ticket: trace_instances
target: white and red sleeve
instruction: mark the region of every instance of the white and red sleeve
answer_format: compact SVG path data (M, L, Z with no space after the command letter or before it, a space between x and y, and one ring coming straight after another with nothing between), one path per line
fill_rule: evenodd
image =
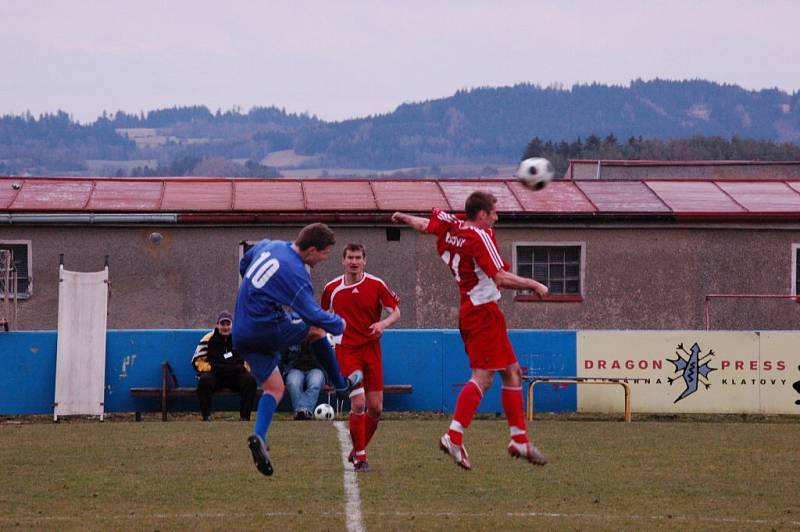
M471 252L479 266L489 277L493 278L500 270L504 270L506 265L493 238L485 231L477 228L473 228L475 237L470 239Z

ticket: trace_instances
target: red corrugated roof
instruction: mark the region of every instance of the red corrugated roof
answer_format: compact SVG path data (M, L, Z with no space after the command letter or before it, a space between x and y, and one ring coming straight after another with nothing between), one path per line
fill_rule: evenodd
M41 179L24 179L18 194L8 210L37 211L83 211L88 203L95 183L90 180L63 180ZM13 188L11 183L4 183L4 187ZM13 182L19 182L16 178Z
M223 181L203 181L199 182L184 180L179 181L166 181L161 207L161 211L227 211L233 209L233 193L234 185L233 180Z
M504 181L491 181L485 182L472 180L458 181L448 180L446 181L440 181L439 184L449 204L455 209L462 210L468 196L474 191L478 189L491 193L497 198L497 210L503 212L520 212L524 210L519 201Z
M800 196L784 182L748 182L720 181L716 184L749 212L762 212L766 213L781 212L800 212Z
M413 211L430 210L437 208L448 210L452 209L436 181L372 181L372 186L379 209L384 211L405 210Z
M160 211L162 193L164 186L162 182L153 182L107 181L97 181L85 210L94 211Z
M365 180L355 181L348 180L344 181L326 180L304 180L302 184L306 200L306 209L312 211L377 211L378 206L369 181Z
M534 193L527 189L520 182L512 181L507 184L518 198L525 212L539 212L558 213L562 212L581 213L593 213L599 211L590 198L572 181L555 181L545 188Z
M645 182L674 213L698 213L719 214L740 213L745 210L714 182L704 181L675 181L653 180Z
M292 219L318 213L323 217L334 216L338 219L375 219L395 210L427 212L434 207L460 211L468 194L478 188L498 196L498 209L501 213L535 216L591 216L595 214L629 216L692 216L737 217L780 216L794 219L800 217L800 180L676 180L664 179L633 181L556 181L542 191L532 192L515 179L489 180L294 179L202 179L34 178L0 177L0 212L23 213L73 212L78 213L166 213L182 215L185 219L232 220L244 216L253 221Z
M667 213L671 211L655 193L642 182L632 181L578 181L574 184L589 198L599 211L621 213Z
M236 183L234 189L234 211L306 211L306 204L301 184L296 181L268 180L260 180L258 181L244 181Z

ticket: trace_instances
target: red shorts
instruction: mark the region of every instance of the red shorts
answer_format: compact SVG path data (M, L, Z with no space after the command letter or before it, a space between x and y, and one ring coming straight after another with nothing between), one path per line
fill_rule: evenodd
M355 347L347 347L340 345L336 346L336 355L342 374L346 376L357 370L363 371L363 387L367 392L374 391L383 391L383 380L380 341L375 341Z
M502 370L517 362L514 352L509 339L504 315L496 303L488 303L477 306L465 305L460 309L459 328L470 363L471 369Z

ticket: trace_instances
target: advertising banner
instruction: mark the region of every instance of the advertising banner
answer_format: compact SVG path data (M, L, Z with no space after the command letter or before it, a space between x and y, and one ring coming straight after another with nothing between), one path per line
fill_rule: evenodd
M683 331L579 331L577 342L577 377L622 378L632 386L632 412L669 413L747 413L800 414L799 394L800 368L800 333L791 332ZM578 412L622 412L622 390L615 387L586 384L578 386Z

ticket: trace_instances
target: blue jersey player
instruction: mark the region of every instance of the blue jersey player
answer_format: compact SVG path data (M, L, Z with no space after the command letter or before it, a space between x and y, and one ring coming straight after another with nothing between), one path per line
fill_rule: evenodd
M346 397L350 389L360 384L363 375L356 371L346 380L340 373L333 349L326 336L326 332L336 336L343 334L345 323L339 316L321 309L314 299L310 277L306 265L311 267L327 259L335 243L334 232L326 224L316 223L302 228L295 242L263 240L248 250L240 262L241 283L237 298L233 323L233 346L248 362L263 391L258 405L254 433L247 439L257 470L266 475L272 475L273 469L266 445L266 435L274 412L284 392L284 383L278 368L281 350L308 339L311 350L333 381L339 395ZM296 314L287 312L286 307L291 307Z

